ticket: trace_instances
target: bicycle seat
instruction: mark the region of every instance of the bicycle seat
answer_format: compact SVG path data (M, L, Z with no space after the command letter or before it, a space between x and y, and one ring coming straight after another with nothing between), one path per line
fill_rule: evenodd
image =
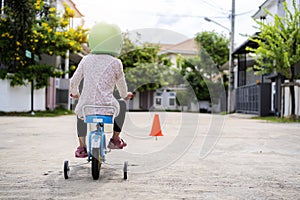
M85 123L98 123L109 124L113 124L113 115L86 115L85 118Z

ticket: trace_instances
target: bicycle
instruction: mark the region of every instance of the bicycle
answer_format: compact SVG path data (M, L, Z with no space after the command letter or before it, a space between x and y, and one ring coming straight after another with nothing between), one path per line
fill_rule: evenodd
M104 106L90 105L86 105L82 108L85 124L96 124L96 130L92 131L89 131L88 140L88 154L87 163L91 162L91 168L92 176L94 180L98 180L100 175L100 170L102 165L105 161L106 154L112 150L107 148L106 141L106 136L104 131L105 125L109 126L113 126L116 110L115 106ZM96 108L113 109L113 115L101 115L97 114L91 115L86 115L86 108ZM67 159L64 163L64 179L68 179L70 175L70 167L69 162ZM123 167L123 179L126 180L127 178L128 165L128 161L125 161ZM90 127L89 125L89 129L91 129Z

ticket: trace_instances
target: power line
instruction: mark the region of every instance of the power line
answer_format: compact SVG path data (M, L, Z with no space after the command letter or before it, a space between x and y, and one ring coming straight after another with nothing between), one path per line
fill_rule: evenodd
M216 5L217 3L212 0L211 1L211 2L207 2L207 0L201 0L202 2L212 7L213 8L221 10L223 14L225 14L229 15L230 11ZM247 11L237 14L235 14L235 16L239 16L248 14L253 12L257 10L252 9L252 10ZM210 3L213 2L215 4ZM213 18L215 17L210 17Z
M225 8L220 7L215 4L212 4L212 3L205 0L200 0L207 5L211 6L212 8L220 10L222 13L227 15L229 12L230 11L223 9Z
M237 14L235 14L235 16L239 16L248 14L253 12L257 10L252 9L254 10L247 11Z
M226 19L230 18L230 15L226 16L206 16L196 15L180 14L171 15L163 14L158 13L157 16L168 17L169 17L186 18L184 17L193 18L204 18L206 17L216 19ZM241 13L235 14L236 17L244 15L246 15L255 11L256 10L249 10L251 11L246 11Z
M186 17L195 18L204 18L208 16L194 15L183 14L179 15L179 14L174 15L158 14L157 14L158 16L167 17L175 17L182 18ZM212 17L208 17L211 18L220 18L224 19L229 17L219 16L214 16Z

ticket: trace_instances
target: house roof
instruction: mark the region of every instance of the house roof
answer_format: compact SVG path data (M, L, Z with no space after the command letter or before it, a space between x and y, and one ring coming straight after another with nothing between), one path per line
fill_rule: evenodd
M242 54L249 53L249 51L245 49L248 47L255 48L259 47L257 46L259 45L255 42L251 41L252 40L247 39L245 42L235 49L234 50L232 53L232 55L238 54ZM253 36L260 34L258 33L260 32L256 32Z
M260 7L259 5L259 10L251 17L257 19L267 16L266 15L266 14L264 10L264 9L268 9L268 8L278 2L276 1L278 0L266 0Z
M194 38L192 38L187 40L186 40L182 42L175 44L160 44L160 53L158 54L179 54L192 55L196 55L198 54L198 50L199 48L197 43Z

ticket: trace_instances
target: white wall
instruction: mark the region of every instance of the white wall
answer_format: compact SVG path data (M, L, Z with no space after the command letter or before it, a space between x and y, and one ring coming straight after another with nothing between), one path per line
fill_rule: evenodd
M281 5L279 5L277 1L272 1L274 2L270 5L265 8L270 12L270 13L275 14L275 13L279 15L280 16L284 15L283 1L281 1ZM284 0L287 2L287 6L289 10L293 13L294 12L293 8L292 3L293 0ZM271 16L267 16L266 21L267 23L271 22L273 23L274 21L272 17ZM295 0L297 6L298 5L299 7L300 1L300 0Z
M273 14L278 13L278 6L279 5L275 4L271 6L267 8L266 8L269 12ZM271 16L267 15L266 19L266 23L273 23L274 21L274 20Z
M9 112L23 112L30 111L31 109L31 85L25 86L21 86L11 87L10 85L10 81L8 80L0 80L0 111ZM40 89L38 90L34 90L34 110L45 110L46 106L45 98L45 89Z
M293 7L292 4L293 0L286 0L286 1L288 5L288 9L291 11L293 11ZM296 5L300 6L298 5L300 5L300 0L295 0Z

